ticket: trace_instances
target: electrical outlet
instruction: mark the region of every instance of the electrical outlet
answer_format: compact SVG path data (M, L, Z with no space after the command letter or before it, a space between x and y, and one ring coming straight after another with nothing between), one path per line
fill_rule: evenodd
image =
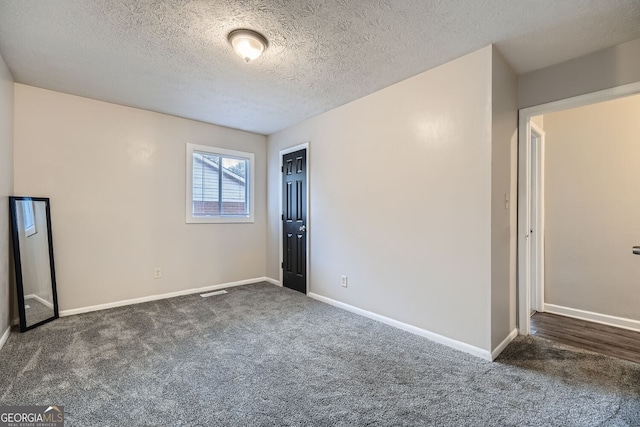
M157 279L161 278L162 276L161 268L155 268L154 273L154 278Z
M344 275L342 275L341 278L341 286L346 288L348 285L348 277Z

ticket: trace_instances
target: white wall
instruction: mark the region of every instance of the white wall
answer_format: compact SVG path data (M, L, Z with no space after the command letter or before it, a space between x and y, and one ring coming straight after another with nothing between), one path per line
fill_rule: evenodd
M515 72L494 47L492 58L492 205L491 231L492 235L491 256L491 350L495 349L516 327L516 271L517 227L517 161L517 77Z
M13 110L14 86L12 77L1 56L0 59L0 337L4 334L11 322L10 315L10 288L12 284L10 264L10 249L8 196L13 195Z
M50 197L54 251L60 309L64 310L265 276L266 178L266 137L249 133L160 114L16 84L15 89L15 194ZM185 224L185 146L187 142L235 149L256 153L256 201L255 224ZM153 279L155 266L162 269L162 279Z
M632 256L632 246L640 244L640 181L639 177L640 153L640 95L544 115L544 127L546 136L545 175L545 303L637 320L640 320L640 256Z
M268 276L279 278L278 228L280 219L278 196L280 185L279 150L309 141L310 216L309 223L310 255L310 291L486 350L491 350L491 193L492 189L491 118L491 46L478 51L279 132L268 137L269 224L268 229ZM340 274L349 276L349 288L340 287Z
M519 87L518 104L520 108L529 107L623 85L640 81L640 39L631 41L608 48L519 76Z

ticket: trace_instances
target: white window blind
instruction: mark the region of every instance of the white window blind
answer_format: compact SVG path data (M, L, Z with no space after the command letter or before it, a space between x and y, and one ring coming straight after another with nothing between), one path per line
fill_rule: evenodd
M254 154L212 147L187 144L187 222L253 222L252 200L253 192L252 180Z

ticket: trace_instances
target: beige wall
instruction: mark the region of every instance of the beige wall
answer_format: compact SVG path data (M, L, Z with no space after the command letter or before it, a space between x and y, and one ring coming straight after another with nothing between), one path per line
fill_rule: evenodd
M490 350L491 226L492 157L491 150L491 48L490 46L272 135L268 137L269 222L268 229L268 275L279 279L279 234L280 208L277 201L280 185L279 150L309 141L310 216L309 223L310 255L310 291L486 350ZM340 287L340 275L349 276L349 288Z
M266 183L266 137L212 125L16 84L15 91L15 192L20 195L51 197L52 226L60 310L64 310L265 276ZM256 211L254 224L185 224L185 146L187 142L253 152L256 157ZM162 269L162 279L153 279L155 266Z
M537 125L540 130L544 130L544 115L540 115L536 116L532 116L530 120L533 124Z
M10 265L11 261L10 256L9 219L8 196L13 195L13 108L14 86L12 77L1 56L0 59L0 336L5 333L11 322L10 315L10 287L12 283Z
M519 87L518 104L520 108L529 107L597 91L640 81L640 39L631 41L608 48L558 64L524 74L519 77Z
M517 75L494 47L492 58L492 142L491 251L491 348L495 349L516 327L516 271L517 225L517 206L514 202L517 198L517 122L518 118L517 105Z
M545 302L566 307L626 318L640 320L640 256L631 255L631 247L640 244L640 181L639 177L640 153L640 95L545 115L544 128L546 136L545 213Z

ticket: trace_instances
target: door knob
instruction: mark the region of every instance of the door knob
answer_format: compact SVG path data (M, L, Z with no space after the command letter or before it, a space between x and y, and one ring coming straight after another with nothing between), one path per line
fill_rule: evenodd
M633 254L638 255L640 255L640 246L635 246L632 248Z
M303 225L301 227L300 225L299 231L304 232L306 232L306 227L307 226ZM640 251L640 248L639 249Z

